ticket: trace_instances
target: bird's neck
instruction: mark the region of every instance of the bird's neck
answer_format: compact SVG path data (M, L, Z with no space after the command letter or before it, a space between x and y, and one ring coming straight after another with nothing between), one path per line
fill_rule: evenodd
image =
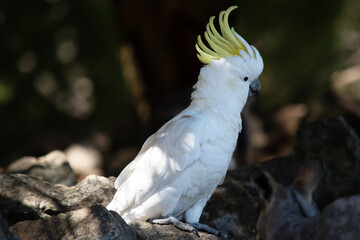
M241 130L241 117L240 115L248 97L248 89L234 91L228 80L232 76L225 72L220 72L216 69L210 68L202 68L198 78L198 82L194 86L194 90L191 96L191 108L196 111L206 112L225 122L231 125L239 131Z

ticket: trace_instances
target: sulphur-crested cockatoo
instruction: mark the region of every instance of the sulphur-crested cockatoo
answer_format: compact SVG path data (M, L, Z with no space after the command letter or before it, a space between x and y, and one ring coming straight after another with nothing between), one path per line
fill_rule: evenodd
M218 185L222 183L225 176L242 126L242 122L240 114L249 96L260 91L260 83L258 78L263 69L263 61L257 49L249 44L228 25L228 15L237 6L233 6L220 13L219 18L220 34L216 29L213 22L216 17L211 17L206 29L205 38L208 43L208 47L203 43L199 35L196 47L199 59L204 65L201 69L191 97L191 105L169 121L146 140L136 158L120 173L115 182L116 194L107 208L120 214L127 223L139 221L147 221L159 224L172 224L181 229L197 233L196 229L222 235L219 231L198 222L205 205Z

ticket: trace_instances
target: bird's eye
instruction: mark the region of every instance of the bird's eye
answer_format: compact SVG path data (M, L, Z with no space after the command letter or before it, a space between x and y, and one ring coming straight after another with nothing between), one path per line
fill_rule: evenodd
M244 77L243 80L246 81L248 80L248 77Z

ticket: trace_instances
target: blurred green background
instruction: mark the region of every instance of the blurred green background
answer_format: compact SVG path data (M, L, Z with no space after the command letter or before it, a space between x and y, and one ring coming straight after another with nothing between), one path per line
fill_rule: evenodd
M206 1L124 0L120 1L100 0L46 0L24 1L0 0L0 169L23 155L41 156L54 149L64 150L73 143L90 144L103 155L105 173L112 174L124 165L113 162L126 162L132 158L147 136L173 114L187 104L190 89L196 82L201 65L196 56L195 45L197 35L202 34L210 16L217 15L231 5L240 6L231 15L230 24L250 43L257 47L263 58L265 66L261 79L263 90L260 97L252 103L248 118L249 132L254 131L251 137L245 138L255 147L253 152L263 152L251 155L249 162L262 161L274 156L291 153L296 137L296 130L301 124L323 117L342 115L352 124L355 129L359 129L358 115L360 73L355 70L346 75L335 73L360 65L360 0L298 1L275 0L271 1Z

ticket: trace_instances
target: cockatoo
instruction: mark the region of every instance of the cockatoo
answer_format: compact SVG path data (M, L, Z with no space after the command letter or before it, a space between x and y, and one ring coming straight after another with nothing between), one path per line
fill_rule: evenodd
M136 158L125 167L115 181L115 187L117 191L107 208L120 214L127 223L132 223L138 221L146 221L156 224L173 224L180 229L198 234L197 230L206 231L221 236L225 236L215 229L199 222L202 211L217 186L223 183L242 125L240 114L249 96L253 95L261 90L258 78L263 69L263 60L255 47L251 46L228 25L228 15L238 6L233 6L219 14L220 35L214 25L214 16L210 18L204 35L209 47L204 44L200 36L196 45L199 59L204 65L201 69L191 97L191 105L169 121L146 140Z

